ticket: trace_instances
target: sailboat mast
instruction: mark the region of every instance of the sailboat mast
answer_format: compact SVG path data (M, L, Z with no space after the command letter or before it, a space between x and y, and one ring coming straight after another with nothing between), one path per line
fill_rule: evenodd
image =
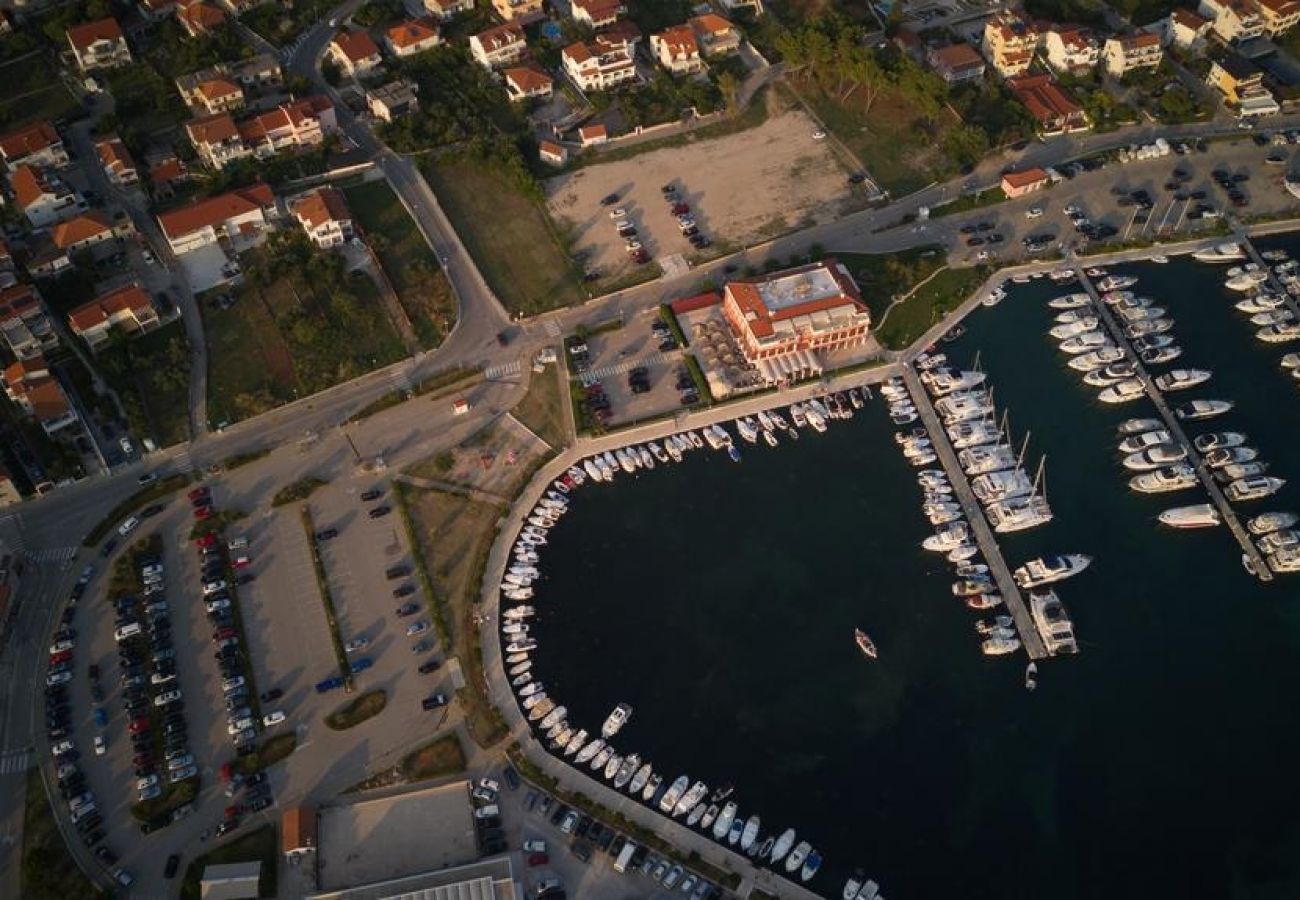
M1023 462L1027 449L1031 433L1027 432L1017 459L1017 464L1016 468L1019 469L1023 468Z

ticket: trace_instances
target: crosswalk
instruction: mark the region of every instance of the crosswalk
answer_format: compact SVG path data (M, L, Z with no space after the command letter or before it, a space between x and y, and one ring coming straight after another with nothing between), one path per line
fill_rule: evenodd
M545 331L548 336L554 338L560 336L561 330L558 322L553 319L547 319L544 324Z
M623 374L636 367L653 365L662 362L667 358L660 351L648 356L638 359L628 360L612 365L590 370L584 373L581 380L585 384L590 384L611 377Z
M173 463L177 472L184 473L192 472L195 467L187 447L182 446L173 457Z
M28 558L35 562L66 562L76 556L78 548L74 546L69 547L47 548L28 553Z
M32 753L31 748L17 748L0 752L0 775L11 775L25 772L29 766Z
M497 380L518 375L521 370L521 366L520 361L516 360L511 362L490 367L484 371L486 380Z
M408 392L411 388L411 380L409 371L404 368L395 368L390 371L389 376L389 380L395 390L404 393Z

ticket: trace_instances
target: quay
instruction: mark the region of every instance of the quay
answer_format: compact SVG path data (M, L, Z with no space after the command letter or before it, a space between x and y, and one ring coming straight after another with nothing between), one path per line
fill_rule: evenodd
M1109 307L1102 299L1091 279L1085 272L1082 264L1072 259L1076 266L1076 275L1090 297L1113 340L1123 350L1126 360L1132 364L1145 393L1156 408L1166 428L1175 439L1188 450L1189 461L1221 517L1251 563L1257 578L1266 582L1273 580L1273 574L1202 458L1195 448L1136 352L1135 352Z
M991 528L950 443L947 433L939 419L928 394L911 364L902 366L902 375L939 458L948 476L986 562L996 581L1005 606L1014 621L1021 643L1032 661L1050 656L1001 551Z

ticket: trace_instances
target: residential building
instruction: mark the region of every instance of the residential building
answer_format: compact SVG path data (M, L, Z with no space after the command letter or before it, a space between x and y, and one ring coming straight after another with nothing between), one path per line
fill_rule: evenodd
M137 184L139 180L139 171L122 141L117 136L110 136L99 140L94 145L102 167L109 182L119 187L127 187Z
M504 79L509 99L516 102L535 98L540 99L549 98L553 91L553 78L535 66L519 66L505 70Z
M199 896L208 900L241 900L260 897L259 883L261 868L261 861L219 864L209 864L204 867L199 884Z
M225 112L233 112L243 108L246 103L246 96L240 85L224 76L218 76L195 82L192 76L182 76L175 81L185 103L192 109L210 115Z
M1164 21L1163 42L1167 46L1187 51L1200 51L1204 46L1206 37L1211 27L1210 21L1194 12L1182 8L1173 10Z
M522 25L537 21L545 17L543 6L543 0L491 0L492 7L500 18L507 22L517 22Z
M283 85L283 73L278 59L273 53L265 52L235 62L219 64L204 72L209 72L219 75L228 75L233 78L247 90L253 88Z
M78 197L55 172L27 165L19 165L10 176L10 185L16 207L21 210L33 227L46 227L77 213L80 207Z
M317 810L312 807L295 807L282 812L280 834L281 852L286 862L292 865L299 865L304 858L310 857L313 865L318 846L317 835Z
M250 157L252 152L245 142L234 120L229 113L219 113L214 115L192 120L185 124L186 135L200 159L211 168L220 170L230 163Z
M493 69L513 64L523 56L527 48L523 26L516 22L507 22L470 36L469 45L472 57L486 68Z
M1007 85L1013 94L1027 109L1037 122L1041 133L1048 135L1088 129L1089 125L1085 112L1075 101L1066 94L1049 74L1024 75L1008 79Z
M741 33L730 21L714 13L707 13L691 18L687 23L692 29L701 52L707 57L719 57L738 52L742 41Z
M161 21L176 11L176 0L140 0L138 6L143 18L153 22Z
M26 284L16 284L0 291L0 333L9 352L17 359L30 359L58 346L58 335L51 323L44 307L39 293L34 286Z
M378 67L382 61L379 49L366 31L343 31L337 33L329 45L328 52L329 57L345 74L355 77L368 74Z
M579 127L578 132L581 146L585 148L588 147L608 143L609 139L608 128L602 123Z
M132 62L132 57L124 35L116 19L109 17L67 29L66 36L79 66L84 71L122 66Z
M1271 37L1276 37L1288 31L1300 22L1300 0L1254 0L1255 9L1262 22L1264 33Z
M19 164L57 168L68 165L69 158L60 135L49 121L41 119L0 136L0 155L11 172Z
M764 10L762 0L721 0L723 6L727 9L733 11L747 11L756 17L762 15Z
M1005 12L986 20L982 37L982 52L995 71L1005 79L1027 73L1040 42L1040 35L1032 26L1010 12Z
M635 64L629 51L623 47L609 44L598 34L592 42L580 42L565 47L561 54L565 72L581 90L605 90L636 80Z
M948 46L929 49L926 58L928 63L943 80L949 85L982 79L985 71L985 61L968 43L957 43Z
M160 198L168 198L174 195L176 187L192 177L184 163L173 153L166 153L150 160L149 165L150 188L154 196Z
M327 136L338 131L336 111L331 101L323 95L313 95L308 97L283 103L239 123L239 135L252 154L259 158L269 157L287 149L298 149L320 145Z
M626 14L626 8L620 0L572 0L570 6L573 19L578 22L594 29L598 29L612 24L618 20L620 16Z
M449 21L458 14L471 11L474 7L474 0L405 0L406 10L414 17L419 17L427 15L441 22Z
M706 65L696 41L693 29L686 25L677 25L657 34L651 35L650 43L651 52L664 68L675 74L694 74L704 70Z
M417 87L412 81L398 80L367 91L366 97L369 110L375 117L385 122L390 122L401 116L416 112L419 108L417 93Z
M637 44L642 40L642 33L635 23L628 19L621 19L612 25L600 30L596 36L604 46L623 49L630 57L635 57Z
M101 211L91 210L54 225L50 232L50 238L55 248L70 258L76 253L83 251L93 251L98 247L134 231L129 219L123 216L117 225Z
M1229 51L1212 61L1207 81L1212 86L1219 90L1228 106L1235 109L1243 118L1279 113L1280 107L1273 95L1263 86L1263 72L1253 63L1240 55Z
M28 416L35 419L49 435L53 435L62 430L77 423L78 419L58 381L52 376L44 357L38 356L16 361L4 369L3 376L5 392L9 399Z
M1201 0L1196 11L1210 21L1212 31L1225 43L1230 44L1239 43L1260 36L1264 33L1264 22L1252 0Z
M408 57L425 51L439 45L442 41L437 23L430 19L409 19L387 28L383 41L390 54L400 58Z
M205 0L181 0L176 10L176 18L187 35L193 38L205 37L212 34L225 25L227 20L225 12L219 7Z
M868 341L871 322L870 312L846 267L829 257L823 261L753 279L728 282L724 288L722 310L743 355L771 384L819 371L823 368L817 354L860 346Z
M92 351L109 338L112 329L117 328L130 336L156 329L161 323L149 295L139 284L133 283L114 290L76 308L67 315L71 331L85 341Z
M158 222L173 252L182 254L225 239L229 240L238 237L254 237L266 229L268 217L274 214L276 202L272 189L263 182L252 186L194 202L186 206L158 215Z
M568 160L568 150L561 145L547 140L541 140L538 147L538 154L541 161L554 166L564 166Z
M1101 45L1089 30L1069 25L1069 27L1053 27L1045 32L1042 43L1045 61L1053 71L1064 74L1083 75L1091 73L1100 61Z
M221 5L232 15L237 16L269 1L267 0L220 0ZM291 6L291 3L285 3L286 6Z
M322 187L309 192L295 199L290 205L290 211L314 244L322 249L338 246L352 237L354 232L351 214L341 192L331 187Z
M1049 176L1043 168L1032 168L1027 170L1005 173L1002 178L1001 187L1006 196L1010 199L1014 199L1047 187L1049 183Z
M1132 71L1159 68L1163 58L1163 52L1159 35L1151 32L1139 32L1133 34L1109 38L1103 48L1104 69L1108 76L1119 78Z

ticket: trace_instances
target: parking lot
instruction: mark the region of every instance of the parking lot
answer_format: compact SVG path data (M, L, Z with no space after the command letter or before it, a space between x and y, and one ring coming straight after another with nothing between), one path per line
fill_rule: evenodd
M805 223L830 221L850 193L847 176L825 140L814 138L817 127L802 111L788 110L775 115L757 127L736 134L682 146L649 151L628 159L591 165L547 182L550 213L570 227L574 244L589 272L599 272L604 279L621 277L635 268L609 213L619 208L636 230L636 238L650 258L702 256L682 234L671 205L666 202L660 188L671 184L676 188L678 202L685 204L699 232L714 243L708 254L757 242ZM618 199L604 206L601 201L614 196Z
M700 399L684 366L683 353L655 310L646 310L635 316L622 327L589 335L583 340L571 339L566 342L569 370L587 392L591 416L609 427L671 413L697 403Z

